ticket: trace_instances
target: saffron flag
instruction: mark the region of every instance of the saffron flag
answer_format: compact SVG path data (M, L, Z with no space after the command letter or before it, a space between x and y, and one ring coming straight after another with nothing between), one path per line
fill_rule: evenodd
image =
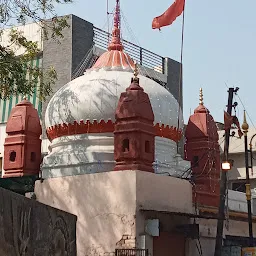
M235 116L230 116L225 110L224 113L224 129L226 130L230 129L232 124L235 124L238 129L238 134L240 138L243 136L243 133L240 127L240 124L238 118Z
M170 25L174 22L177 17L181 15L184 10L185 0L175 0L175 2L160 16L154 18L152 24L152 28L155 29L159 29L162 27Z

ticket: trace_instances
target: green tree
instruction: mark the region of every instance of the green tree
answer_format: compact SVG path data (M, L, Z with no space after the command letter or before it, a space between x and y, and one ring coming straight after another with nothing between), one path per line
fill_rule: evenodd
M24 25L30 22L36 22L42 29L44 39L53 38L57 40L63 37L62 30L69 25L65 17L57 17L56 11L55 11L58 5L72 3L74 0L0 0L0 37L6 29L8 29L9 45L3 45L0 41L0 99L6 99L13 95L32 95L36 90L38 95L42 100L50 94L52 85L54 84L57 78L57 74L53 67L43 71L41 67L35 67L30 64L38 55L40 51L37 43L29 40L23 35L23 33L13 28L17 25ZM23 55L17 56L13 50L13 46L23 47L24 51ZM40 81L40 85L38 88L38 81Z

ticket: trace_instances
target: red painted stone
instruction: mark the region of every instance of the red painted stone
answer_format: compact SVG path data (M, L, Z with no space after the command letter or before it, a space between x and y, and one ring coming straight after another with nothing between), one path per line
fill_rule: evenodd
M155 149L155 131L153 123L154 121L154 115L148 95L139 85L139 80L136 78L132 80L131 85L121 94L116 111L116 120L114 134L114 153L116 162L115 171L124 170L138 170L150 172L154 172L152 165L154 161Z
M219 199L220 187L219 183L220 177L220 152L218 138L217 127L213 118L210 114L208 109L201 103L198 108L194 112L194 114L190 116L185 135L186 139L185 150L185 159L191 161L192 171L192 176L195 183L194 196L194 200L200 205L218 207L219 203Z
M5 140L4 149L4 168L5 172L3 178L13 177L18 177L32 175L36 175L40 172L41 154L41 141L40 136L42 132L40 121L37 110L33 106L29 101L23 100L12 109L10 116L7 123L6 130L7 136Z
M79 123L75 121L73 122L75 123L64 124L66 123L53 126L47 129L47 135L49 140L51 141L56 138L58 138L64 136L68 136L81 134L92 133L113 133L114 131L114 123L110 120L109 119L106 123L104 120L91 122L87 119L85 123L82 119ZM177 129L176 127L171 126L171 127L168 125L164 126L164 124L160 125L157 122L154 126L155 134L155 136L163 137L174 141L177 142L181 139L182 135L182 131Z

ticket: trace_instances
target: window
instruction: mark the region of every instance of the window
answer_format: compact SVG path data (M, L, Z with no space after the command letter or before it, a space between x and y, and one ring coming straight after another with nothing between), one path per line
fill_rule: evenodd
M31 159L30 157L31 162L35 162L36 160L36 153L35 152L31 152Z
M245 194L246 190L246 185L245 187L246 182L245 181L242 181L238 182L233 182L232 185L232 190L242 192L244 192Z
M16 158L16 152L14 151L13 150L10 154L9 160L12 162L15 162Z
M192 167L198 167L199 165L199 157L198 156L194 156L192 162Z
M129 139L124 139L122 145L122 152L129 152Z
M145 141L145 151L146 153L150 153L150 142L149 141Z

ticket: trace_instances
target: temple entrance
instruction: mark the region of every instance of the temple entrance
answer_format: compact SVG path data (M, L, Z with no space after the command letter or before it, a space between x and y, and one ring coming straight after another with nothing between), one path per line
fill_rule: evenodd
M181 235L176 233L160 232L160 236L158 237L154 237L153 242L153 255L156 256L169 256L173 255L178 256L185 256L185 237Z

